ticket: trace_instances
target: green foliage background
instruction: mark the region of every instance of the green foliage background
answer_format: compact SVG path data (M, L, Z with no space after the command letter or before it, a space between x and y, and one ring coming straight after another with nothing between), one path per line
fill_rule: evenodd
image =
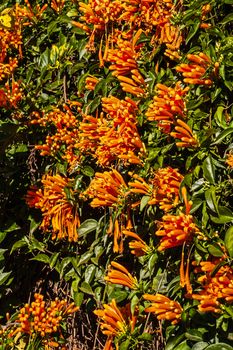
M92 310L114 298L121 305L129 301L132 309L139 303L142 316L144 305L141 294L147 292L153 293L158 292L180 301L184 309L181 324L174 326L165 323L162 335L153 331L161 326L153 315L139 324L131 337L120 339L120 350L143 348L174 350L219 350L230 349L233 339L233 309L231 305L226 305L221 315L198 313L196 301L185 299L185 293L179 283L180 248L159 253L156 248L159 241L154 234L156 227L155 221L161 219L161 211L147 205L147 198L142 198L140 209L133 212L133 219L136 229L153 248L150 255L138 258L131 255L127 249L119 256L112 251L112 239L105 234L109 224L110 211L92 209L86 201L80 207L81 224L78 242L52 241L49 233L44 234L38 229L42 218L38 211L27 207L24 198L30 185L38 183L45 172L54 171L67 176L67 166L59 152L53 157L41 157L33 145L44 143L46 133L51 133L53 129L30 125L30 116L33 111L48 111L53 106L61 106L68 99L81 102L83 111L92 115L101 110L101 97L112 95L122 98L126 95L121 89L119 82L108 68L108 63L104 68L99 67L97 53L86 50L89 38L84 31L73 26L71 20L79 21L78 4L67 0L60 15L48 7L41 18L23 29L23 56L14 75L15 80L20 80L24 95L17 110L0 108L0 149L1 159L0 182L1 195L0 228L0 307L3 325L6 311L13 313L37 290L51 297L68 295L81 309L72 326L78 330L77 339L88 347L93 346L96 332L101 345L103 339ZM140 71L144 76L148 86L146 95L140 100L138 118L140 136L145 144L147 152L144 167L115 165L128 180L128 170L133 170L145 178L154 170L167 166L179 169L184 176L183 184L187 187L193 205L191 211L196 223L207 239L202 241L194 238L191 258L197 261L223 256L223 252L218 244L225 246L228 256L226 263L232 266L233 250L232 168L225 164L226 157L233 149L232 88L232 48L233 38L231 34L231 0L210 0L212 8L210 18L211 27L207 30L199 28L200 20L200 8L208 2L200 0L184 1L181 11L173 17L174 23L180 25L186 36L181 48L182 62L186 62L187 53L203 52L210 56L213 62L220 62L219 74L211 87L192 86L187 97L187 105L189 125L196 133L201 146L195 149L180 149L157 128L155 123L148 122L144 114L155 93L155 84L161 83L169 86L182 78L175 70L177 63L163 55L164 46L160 45L155 49L150 42L150 36L142 35L140 40L145 43L144 54L138 63ZM127 267L140 279L141 290L134 292L119 286L106 284L104 280L108 265L114 258ZM72 172L73 188L81 192L85 190L97 171L103 171L90 155L84 155L82 163ZM90 75L100 79L93 92L85 89L85 78ZM89 323L90 328L80 333L80 322L86 323L88 318L95 321ZM2 0L1 11L14 5L14 1ZM196 276L191 274L191 283L197 288ZM97 52L100 44L98 37L95 43ZM0 345L0 349L8 349L6 344ZM156 74L155 69L157 62L160 68ZM102 348L96 340L95 348ZM42 6L45 1L37 1Z

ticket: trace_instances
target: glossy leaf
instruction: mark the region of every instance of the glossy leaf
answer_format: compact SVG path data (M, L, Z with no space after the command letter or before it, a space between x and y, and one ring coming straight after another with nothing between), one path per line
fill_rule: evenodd
M233 258L233 226L229 227L225 234L225 238L224 239L225 245L227 249L229 256Z

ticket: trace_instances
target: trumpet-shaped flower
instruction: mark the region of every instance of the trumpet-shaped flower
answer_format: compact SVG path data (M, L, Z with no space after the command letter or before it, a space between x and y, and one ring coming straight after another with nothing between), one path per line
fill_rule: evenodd
M85 193L88 197L93 198L91 204L92 207L99 207L104 206L111 207L115 207L123 205L125 200L126 194L127 186L122 176L117 170L113 169L114 170L108 172L106 171L102 173L96 172L94 178L91 182Z
M135 239L129 242L129 247L131 251L131 253L138 257L147 254L151 251L151 248L141 239L139 235L131 231L127 230L123 230L122 233L126 236L134 238Z
M70 180L57 174L53 176L49 175L45 175L42 180L43 189L34 190L35 188L29 190L26 196L26 201L30 207L34 206L42 211L43 219L40 228L45 232L50 230L50 225L52 228L52 239L61 239L68 238L69 241L77 241L78 237L77 233L77 229L80 225L80 221L77 210L76 205L72 204L68 199L65 192L65 188L69 186ZM75 194L71 188L70 188L71 195Z
M209 56L201 52L202 53L196 54L189 54L188 53L187 58L190 62L192 62L187 64L183 63L176 67L176 71L181 72L184 78L184 83L198 85L205 85L209 86L212 85L212 80L206 77L207 70L210 66L212 62Z
M126 96L125 100L120 100L112 95L111 97L102 98L103 113L101 111L99 118L97 114L96 118L84 115L83 120L80 124L79 131L79 140L75 146L83 152L89 152L97 159L98 163L102 166L110 165L114 160L119 159L125 164L131 163L134 164L141 164L141 159L144 155L145 149L138 132L136 124L136 116L137 104Z
M107 275L104 279L108 282L110 283L122 285L134 290L138 289L138 283L137 278L132 276L126 268L120 264L116 262L112 261L109 267L109 270Z
M171 131L171 125L173 125L175 121L176 117L180 117L185 118L186 108L184 97L189 89L187 87L183 89L180 82L177 82L174 88L161 84L156 85L157 92L155 97L154 95L153 102L149 106L148 111L147 109L146 115L149 121L157 121L158 125L162 130L163 132L167 133Z
M154 177L147 183L143 178L136 174L128 173L133 177L134 181L129 182L130 190L131 193L137 193L149 196L150 198L147 205L159 205L160 209L167 211L177 206L179 202L179 192L180 184L183 178L183 177L177 170L170 167L166 168L162 168L155 172Z
M167 297L161 294L157 293L156 295L144 294L143 296L145 300L149 300L151 302L151 306L147 307L144 311L149 312L155 313L156 317L160 320L167 320L171 321L172 324L177 324L181 319L181 315L183 310L181 306L178 302L171 300Z
M199 144L196 135L194 135L190 127L183 121L179 119L177 119L175 129L175 131L170 133L171 136L181 140L178 142L176 142L177 147L197 147Z
M24 333L32 334L34 333L38 334L43 338L50 335L50 338L52 334L57 332L61 327L61 321L66 317L76 312L79 308L74 305L74 303L69 304L66 300L60 300L57 298L49 303L45 303L43 295L36 293L34 296L34 301L29 304L25 304L20 310L15 323L20 325L8 335L12 337L19 332Z
M35 148L39 150L42 156L54 156L61 151L63 159L67 160L70 165L79 158L75 153L77 141L79 136L78 123L77 118L71 110L71 107L75 106L80 113L80 103L75 101L66 101L69 103L63 105L63 110L59 108L55 107L49 113L45 113L33 112L31 116L31 124L35 125L37 124L43 127L50 126L55 127L56 131L53 135L47 135L46 137L45 144L41 145L36 145Z
M159 229L155 233L157 236L162 237L159 244L158 250L161 251L178 246L181 246L183 243L191 240L194 234L199 232L199 230L193 221L193 217L190 215L186 215L182 213L179 215L172 215L168 214L163 216L161 222L159 222Z
M131 314L130 309L128 304L126 307L119 309L114 298L110 304L104 304L102 309L95 310L94 312L100 319L100 326L102 333L112 338L124 335L133 332L135 324L137 317Z
M225 257L220 259L216 259L212 261L204 261L200 262L200 265L195 268L194 272L198 273L200 272L205 273L198 278L198 282L201 283L202 289L197 293L192 294L192 298L200 301L198 308L200 312L208 312L221 313L221 305L223 301L230 303L233 301L233 269L228 265L221 266L214 275L212 273L218 264L222 262ZM192 265L196 265L195 261Z
M225 163L231 168L233 168L233 154L229 153L228 155L227 153L227 157Z

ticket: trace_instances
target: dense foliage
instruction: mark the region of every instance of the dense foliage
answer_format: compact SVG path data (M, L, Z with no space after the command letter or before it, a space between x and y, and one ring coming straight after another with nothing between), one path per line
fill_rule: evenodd
M1 154L0 275L0 308L1 312L0 349L102 349L229 350L233 341L233 222L232 199L233 175L232 62L231 10L232 0L83 0L20 1L2 0L0 7L0 149Z

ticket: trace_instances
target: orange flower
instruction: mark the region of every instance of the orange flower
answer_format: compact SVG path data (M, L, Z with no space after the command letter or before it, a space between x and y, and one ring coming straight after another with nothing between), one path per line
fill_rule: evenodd
M60 300L57 298L49 303L45 303L43 295L36 293L34 296L35 301L30 304L25 304L23 308L21 308L19 313L15 322L21 324L13 332L9 334L9 337L12 337L19 332L31 334L35 332L43 338L48 334L52 338L51 334L55 333L60 329L61 325L61 321L66 317L76 312L79 308L74 305L74 303L69 304L66 300Z
M85 88L88 90L94 91L92 90L94 90L96 85L99 81L100 80L95 77L89 76L88 76L85 81L85 85L86 83Z
M136 290L138 289L138 283L137 278L132 276L127 269L120 264L116 262L112 261L109 267L109 270L107 275L104 279L108 282L115 284L119 284L125 286L126 286L131 289Z
M190 84L205 85L210 86L208 85L212 85L212 80L208 79L204 77L206 73L212 62L210 58L205 54L201 52L202 53L196 54L189 54L187 55L187 59L193 63L189 64L183 64L183 63L176 67L176 71L181 72L184 78L184 82Z
M201 19L200 28L207 29L209 29L211 26L211 24L207 23L205 23L206 19L207 16L206 16L211 10L211 6L208 2L207 4L203 5L201 9Z
M131 163L134 164L141 164L141 159L144 155L144 151L145 147L140 138L136 124L136 116L137 104L129 98L127 96L124 101L112 96L101 99L104 112L100 112L100 116L95 118L91 116L83 115L83 120L80 124L79 131L80 140L76 143L76 148L79 148L83 152L89 152L97 158L98 163L102 166L110 165L113 160L120 159L125 164Z
M144 89L145 83L144 79L138 70L138 66L136 61L139 55L139 47L136 46L136 42L138 39L142 31L140 29L136 34L132 41L122 39L122 37L117 37L116 48L108 49L106 60L113 63L109 67L110 70L113 70L113 76L116 76L120 81L123 91L128 92L134 95L139 97L144 94Z
M17 108L18 103L21 101L23 94L22 95L23 90L24 89L20 88L20 82L16 82L13 77L11 81L11 87L9 81L5 83L5 87L6 91L5 93L6 103L8 108Z
M55 12L60 13L62 10L65 4L65 0L51 0L51 7Z
M5 59L6 59L9 48L13 48L18 51L18 52L21 58L22 56L22 51L21 47L22 43L21 24L16 12L17 4L16 6L11 8L11 12L13 17L10 28L0 28L0 63L4 63ZM0 13L4 15L4 10Z
M45 175L42 179L43 189L36 190L29 190L26 196L26 201L30 207L34 206L42 211L43 215L43 220L40 227L44 232L48 231L50 226L52 226L52 239L61 239L68 238L69 241L77 241L78 237L77 233L77 229L80 225L80 221L77 210L76 206L69 201L65 193L64 189L69 186L70 180L57 174L53 176L49 175ZM73 195L74 191L70 188L70 194Z
M1 63L1 60L0 63L0 81L11 75L18 66L18 59L16 58L9 57L9 63Z
M100 172L95 173L95 177L91 182L88 188L85 192L86 195L93 199L91 203L91 207L99 207L103 206L112 207L116 207L124 205L126 194L127 186L123 178L119 172L114 169L109 172L105 171L104 173L98 173Z
M56 131L54 135L47 135L46 137L45 144L41 145L36 145L35 148L39 150L41 155L44 156L50 155L51 156L55 156L59 150L62 155L63 159L67 160L70 165L77 159L77 155L75 154L76 146L79 134L78 127L78 122L77 118L71 110L71 107L75 106L78 112L80 112L80 104L76 101L67 101L68 104L63 105L63 110L55 107L48 113L32 112L31 117L31 124L38 124L43 127L51 125L55 127ZM71 106L69 108L68 103Z
M23 25L26 26L36 23L36 20L41 19L42 16L45 10L47 9L48 5L49 4L45 4L41 8L39 4L36 4L36 6L32 7L29 1L30 0L24 0L24 1L26 5L25 7L22 7L18 4L16 4L16 17L20 20L28 20L28 22L23 22Z
M160 251L182 245L185 242L190 241L195 233L199 233L199 230L193 221L193 217L190 215L186 215L182 213L179 215L170 215L170 214L162 216L162 222L159 222L159 229L154 233L158 236L162 236L158 249Z
M233 154L229 153L228 155L227 153L227 158L225 162L230 168L233 168Z
M177 82L174 88L168 87L162 84L156 84L157 93L145 114L149 121L157 121L159 126L163 132L168 133L177 116L184 118L185 117L186 107L184 97L189 89L189 88L182 89L180 82Z
M170 134L172 137L180 139L182 141L176 142L177 147L197 147L199 144L196 135L194 135L191 129L186 123L179 119L177 119L176 123L179 125L175 126L175 132L171 132Z
M93 312L101 319L100 326L102 333L112 338L124 335L125 334L133 332L136 320L136 316L132 315L130 311L130 306L128 305L120 310L117 306L115 299L112 299L111 303L103 305L104 309L98 309Z
M149 184L141 177L136 174L128 173L136 180L133 182L129 182L130 190L131 193L137 193L149 196L151 197L148 202L148 205L153 205L158 204L160 209L167 211L177 206L179 202L179 192L180 184L183 178L183 177L177 170L170 167L162 168L155 172L154 178L150 180Z
M90 205L93 207L106 207L118 209L123 209L126 205L126 200L128 188L123 178L119 172L114 169L109 172L105 171L104 173L96 173L94 178L91 182L89 186L83 195L93 199ZM123 211L119 215L117 212L114 220L111 216L108 232L109 235L113 235L114 240L113 252L122 252L123 250L122 231L127 225L129 218L129 212L126 216Z
M221 266L213 276L213 272L217 265L223 261L226 257L225 255L220 259L216 259L212 261L206 261L200 262L200 266L198 266L194 271L195 273L202 272L206 274L199 276L198 281L202 286L202 290L198 293L192 294L192 298L201 302L198 306L198 310L201 312L208 312L221 313L221 301L224 300L228 303L231 303L233 300L233 269L228 265ZM192 264L196 266L196 261Z
M143 295L144 299L151 301L151 306L146 308L145 311L147 312L151 312L155 313L158 319L161 320L167 320L171 321L172 324L177 324L181 319L181 315L183 310L179 303L175 301L171 300L167 297L161 294L157 293L156 295L145 294Z
M131 253L137 256L137 257L142 256L149 253L151 250L149 246L141 239L139 235L133 232L127 230L123 230L122 233L127 236L134 238L136 238L135 239L129 242L129 248L131 249Z

